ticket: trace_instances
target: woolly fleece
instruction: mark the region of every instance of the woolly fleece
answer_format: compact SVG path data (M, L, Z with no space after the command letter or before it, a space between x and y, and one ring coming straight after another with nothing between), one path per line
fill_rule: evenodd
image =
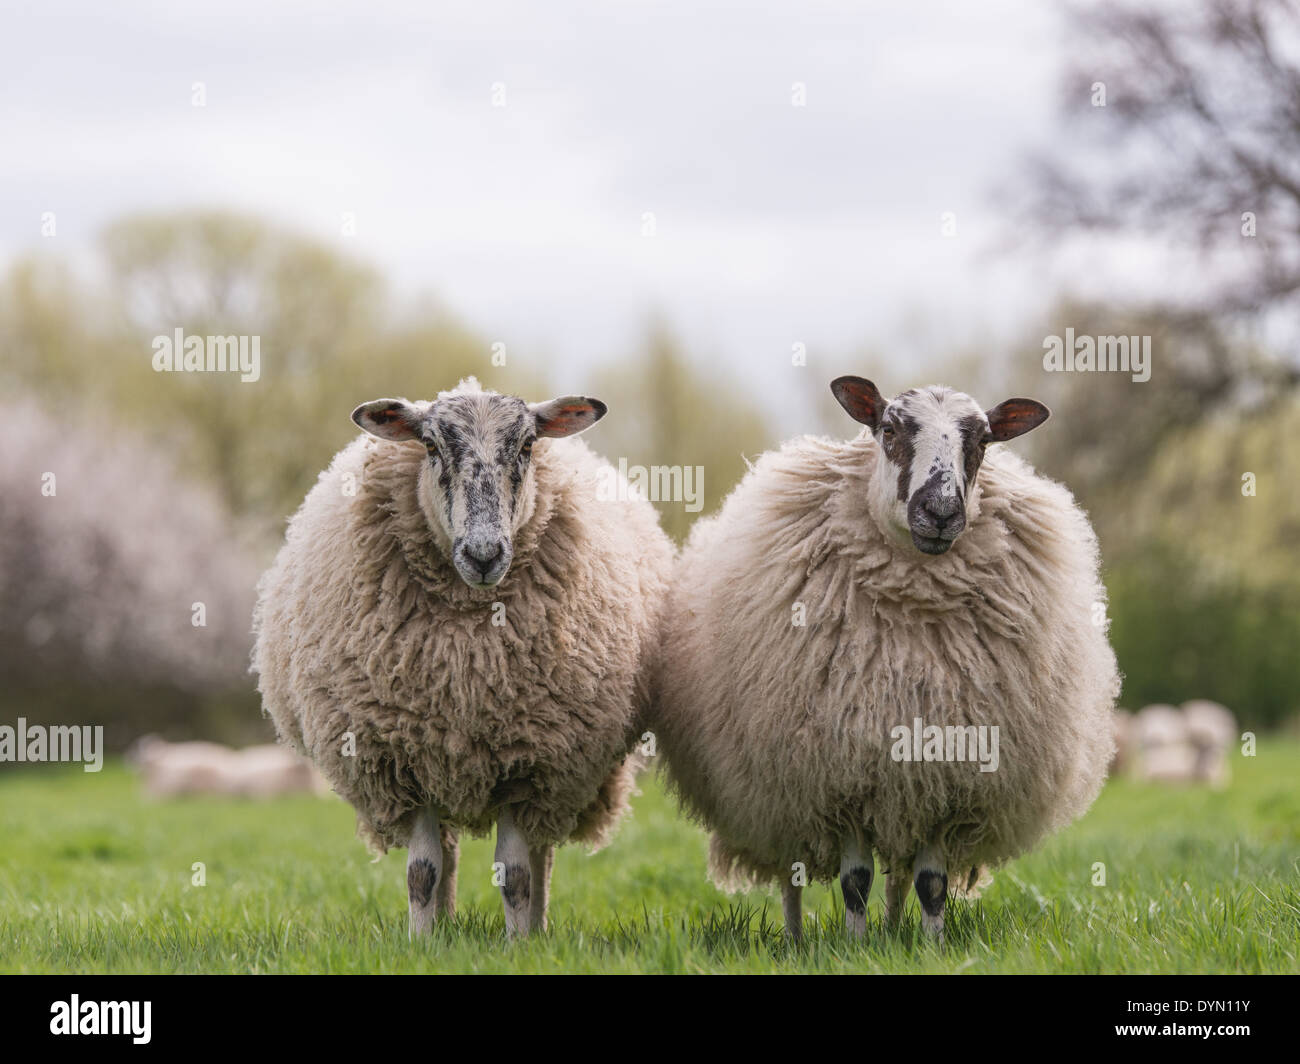
M946 555L930 558L885 536L867 511L867 486L880 450L868 431L848 443L804 437L762 457L713 518L697 523L675 569L652 686L654 722L672 785L688 811L713 830L710 872L727 889L790 875L792 862L804 862L811 880L837 877L843 839L857 832L890 869L908 874L920 845L937 838L957 887L970 869L1006 861L1085 812L1101 788L1113 745L1110 715L1119 686L1115 659L1096 611L1105 610L1095 534L1068 491L999 446L990 448L974 488L968 528ZM892 729L920 718L925 725L998 725L1001 765L983 774L977 762L895 762ZM806 626L794 625L796 603L806 609Z
M486 834L502 804L516 802L516 823L532 847L578 839L596 848L606 843L624 813L641 759L631 749L640 731L647 696L643 662L650 653L673 553L650 502L598 500L597 481L608 465L577 439L539 439L533 452L536 507L515 536L513 566L498 587L479 590L466 586L437 545L424 509L428 460L420 444L383 442L363 435L338 454L289 523L286 542L259 586L253 658L265 707L282 740L307 755L358 814L358 833L378 852L409 842L413 811L431 802L440 813L446 842L459 830ZM348 733L355 737L355 757L344 753Z

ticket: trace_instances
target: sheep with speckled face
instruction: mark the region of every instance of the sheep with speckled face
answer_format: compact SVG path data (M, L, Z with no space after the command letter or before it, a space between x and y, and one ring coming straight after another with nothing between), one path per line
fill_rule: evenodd
M289 523L285 545L259 585L254 662L265 707L282 739L311 758L337 792L357 808L359 833L377 850L406 845L410 927L417 934L454 907L458 833L497 831L496 861L508 932L517 935L545 927L553 847L570 839L603 846L625 811L640 759L634 749L646 703L645 662L649 659L673 552L649 501L605 501L600 490L610 466L574 437L604 416L604 404L578 396L537 404L482 390L472 378L428 403L385 398L358 406L352 418L366 433L338 454Z
M802 882L839 876L849 930L863 935L876 853L887 873L886 919L895 923L914 883L926 932L941 938L947 895L978 886L984 868L1015 856L1086 811L1101 787L1112 748L1111 713L1119 687L1115 659L1107 640L1096 536L1068 491L998 446L1040 425L1049 412L1034 400L1011 399L987 411L968 396L942 387L914 389L887 402L869 380L844 376L831 384L839 403L865 430L848 442L803 437L761 457L715 516L697 523L675 567L651 689L653 723L672 786L686 810L711 829L710 870L722 887L780 881L788 934L800 934Z

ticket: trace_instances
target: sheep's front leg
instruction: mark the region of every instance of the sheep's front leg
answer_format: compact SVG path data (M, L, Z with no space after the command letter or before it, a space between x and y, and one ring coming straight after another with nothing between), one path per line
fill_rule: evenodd
M802 938L802 887L793 883L788 876L782 880L782 900L785 935L792 941L799 942Z
M908 873L896 868L886 874L885 889L885 921L887 928L896 929L900 923L907 895L911 882Z
M945 905L948 887L948 880L943 854L935 844L926 845L919 853L914 863L914 884L922 912L922 927L929 936L940 942L943 938Z
M413 938L428 932L436 914L438 892L440 888L444 862L439 820L432 808L426 808L419 811L415 820L408 846L407 877L409 909L409 935Z
M554 849L551 845L529 850L531 893L530 923L533 931L544 931L547 927L547 913L549 901L549 890L554 854Z
M529 849L515 822L512 810L506 806L498 817L495 857L504 909L506 929L509 936L526 935L531 931L531 865Z
M845 908L846 929L856 938L864 938L866 931L866 909L873 879L874 863L869 849L864 852L864 848L856 838L848 838L843 842L840 878L840 882Z

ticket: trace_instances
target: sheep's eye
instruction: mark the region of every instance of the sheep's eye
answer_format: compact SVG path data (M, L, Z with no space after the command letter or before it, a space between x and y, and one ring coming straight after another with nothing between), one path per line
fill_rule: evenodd
M895 431L893 425L886 423L882 429L882 434L886 437L892 437Z
M524 459L530 458L533 450L533 445L534 441L530 440L522 446L520 453L520 457Z

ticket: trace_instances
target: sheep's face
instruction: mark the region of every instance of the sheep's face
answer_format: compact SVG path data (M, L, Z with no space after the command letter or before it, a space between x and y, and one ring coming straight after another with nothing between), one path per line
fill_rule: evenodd
M908 390L889 402L883 399L872 382L852 376L838 378L830 385L838 401L853 418L870 429L880 448L870 487L869 508L886 531L927 555L946 554L966 526L972 490L988 443L1013 439L1042 423L1050 414L1045 406L1032 399L1012 398L986 412L969 396L942 386Z
M473 588L490 588L504 579L512 561L514 536L531 514L536 494L530 456L537 438L574 436L603 417L607 407L595 399L571 396L531 405L521 399L489 392L459 391L444 393L431 403L417 404L398 399L381 399L360 405L351 416L360 427L381 439L422 443L428 454L426 507L438 536L462 580Z

